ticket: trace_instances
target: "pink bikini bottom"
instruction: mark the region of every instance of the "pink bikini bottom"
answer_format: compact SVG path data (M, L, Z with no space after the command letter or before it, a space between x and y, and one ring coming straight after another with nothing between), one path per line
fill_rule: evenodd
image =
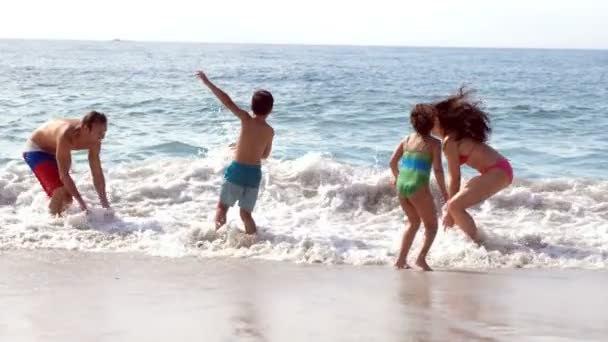
M483 170L480 171L481 175L493 169L500 169L507 173L506 174L509 178L509 183L512 183L514 175L513 170L508 160L506 159L501 159L493 165L488 167Z

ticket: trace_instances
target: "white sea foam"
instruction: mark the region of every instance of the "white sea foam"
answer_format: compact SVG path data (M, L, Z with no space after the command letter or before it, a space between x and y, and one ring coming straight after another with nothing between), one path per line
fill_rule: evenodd
M211 151L205 159L193 160L179 159L130 164L110 170L107 175L109 192L114 212L93 208L87 216L72 207L64 218L51 218L46 212L47 199L27 167L23 163L12 162L0 169L0 249L33 248L56 248L95 251L135 252L167 257L185 256L258 258L308 263L347 264L388 264L395 258L404 225L404 218L390 184L388 172L340 163L327 156L310 154L291 161L270 160L263 167L264 177L255 215L260 231L257 241L251 241L238 232L242 229L236 210L229 212L227 227L215 233L212 223L224 166L229 162L222 151ZM485 247L475 247L458 231L440 232L430 254L430 264L439 267L494 268L508 267L605 268L608 264L608 182L564 180L516 180L515 184L471 211L487 239ZM74 174L86 199L96 204L96 196L84 166ZM422 229L412 248L415 254L421 243Z

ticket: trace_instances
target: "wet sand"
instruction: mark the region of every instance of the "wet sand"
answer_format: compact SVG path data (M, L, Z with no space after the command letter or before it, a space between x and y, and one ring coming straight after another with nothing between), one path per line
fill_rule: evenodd
M396 271L389 267L371 266L367 267L307 265L237 259L156 258L129 254L104 254L61 251L2 251L0 255L0 341L332 341L599 341L608 341L608 272L571 270L492 270L487 272L448 270L426 273L414 271Z

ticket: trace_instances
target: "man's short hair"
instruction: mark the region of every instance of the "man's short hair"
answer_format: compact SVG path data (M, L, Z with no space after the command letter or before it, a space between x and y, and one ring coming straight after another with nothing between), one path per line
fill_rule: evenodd
M82 120L83 125L91 129L94 123L95 124L96 123L107 124L107 118L105 114L100 112L95 111L91 111L84 116Z

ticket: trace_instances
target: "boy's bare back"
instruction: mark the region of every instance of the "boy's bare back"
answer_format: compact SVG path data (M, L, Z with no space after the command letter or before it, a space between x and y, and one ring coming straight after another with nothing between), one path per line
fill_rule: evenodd
M235 160L240 163L247 164L259 164L261 160L267 158L271 150L274 133L273 129L265 120L265 118L257 117L253 117L241 121L241 130L239 140L236 149Z

